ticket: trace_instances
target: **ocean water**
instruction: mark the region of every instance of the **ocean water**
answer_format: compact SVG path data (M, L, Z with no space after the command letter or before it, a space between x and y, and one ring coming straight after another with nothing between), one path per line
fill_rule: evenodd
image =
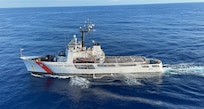
M204 33L204 3L189 3L187 4L165 4L143 5L116 6L78 7L60 7L38 8L1 8L0 11L0 101L0 109L92 109L138 109L200 109L204 108ZM80 36L79 29L88 18L95 24L96 31L86 37L86 42L94 40L100 43L106 55L132 55L141 55L150 58L158 58L167 66L161 76L155 77L145 77L141 78L131 74L125 75L122 77L106 77L99 79L91 79L79 77L35 77L28 73L23 62L19 57L19 48L24 48L23 55L42 55L51 54L55 55L60 50L64 50L65 46L69 40L71 40L74 34ZM85 44L89 46L90 42Z

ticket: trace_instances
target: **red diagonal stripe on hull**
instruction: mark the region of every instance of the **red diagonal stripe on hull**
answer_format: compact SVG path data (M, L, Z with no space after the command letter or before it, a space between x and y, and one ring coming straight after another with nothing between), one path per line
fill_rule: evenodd
M48 73L53 74L52 70L50 69L44 64L40 61L36 61L36 63Z

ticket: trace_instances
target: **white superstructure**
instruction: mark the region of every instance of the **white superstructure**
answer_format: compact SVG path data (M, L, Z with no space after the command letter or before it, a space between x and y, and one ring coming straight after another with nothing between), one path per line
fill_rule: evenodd
M72 41L70 41L65 51L60 51L57 56L48 55L44 56L23 56L22 53L22 48L21 51L21 57L20 57L24 62L28 71L37 74L41 74L62 75L87 75L89 74L94 76L97 75L111 74L138 73L161 73L163 69L162 68L162 63L160 60L156 59L149 59L142 56L105 56L105 54L102 49L100 44L93 41L93 45L92 46L87 48L84 44L84 37L87 32L90 32L94 25L90 23L89 23L82 28L80 26L80 31L82 34L82 38L79 42L75 34Z

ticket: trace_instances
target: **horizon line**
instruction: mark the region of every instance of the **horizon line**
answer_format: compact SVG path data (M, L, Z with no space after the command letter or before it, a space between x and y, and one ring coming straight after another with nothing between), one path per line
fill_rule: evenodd
M197 3L195 4L200 3L204 3L204 2L171 2L167 3L145 3L131 4L112 4L108 5L110 4L102 5L98 4L100 5L77 5L63 6L64 5L60 6L23 6L9 7L0 7L0 9L8 9L23 8L56 8L60 7L58 8L63 7L93 7L102 6L100 7L107 6L122 6L137 5L155 5L170 4L190 4Z

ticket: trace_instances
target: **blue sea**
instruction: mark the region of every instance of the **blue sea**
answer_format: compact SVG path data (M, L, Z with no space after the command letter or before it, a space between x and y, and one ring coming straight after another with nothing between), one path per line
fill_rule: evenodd
M95 6L73 7L55 7L33 8L1 8L0 11L0 109L203 109L204 107L204 3L183 3L179 4L163 4L141 5L111 6ZM20 58L19 48L24 48L23 55L44 55L51 54L56 55L59 50L64 50L67 43L76 34L80 39L79 27L83 25L88 18L95 24L95 31L86 36L86 41L91 42L93 40L100 43L106 55L112 56L116 55L131 56L141 55L150 58L157 58L161 60L165 66L164 71L160 77L146 77L140 78L132 74L126 75L122 78L106 77L98 79L94 79L78 77L35 77L28 73L23 62ZM88 47L90 43L85 43Z

